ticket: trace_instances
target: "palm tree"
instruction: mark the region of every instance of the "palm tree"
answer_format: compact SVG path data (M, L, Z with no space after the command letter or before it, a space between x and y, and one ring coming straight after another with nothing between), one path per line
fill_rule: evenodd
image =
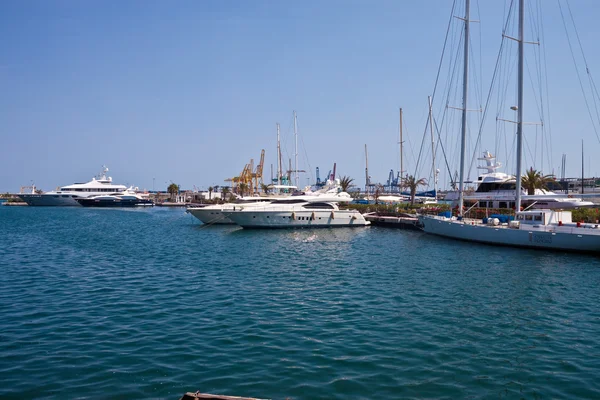
M268 194L271 188L269 185L262 183L261 186L262 191L266 194Z
M225 186L221 188L222 195L223 201L226 201L227 199L228 194L229 196L230 191L229 187Z
M172 201L175 195L179 193L179 185L175 184L176 183L172 183L168 186L167 191L170 195Z
M542 175L540 171L535 170L531 167L521 179L521 183L523 188L527 189L527 195L534 195L536 189L543 189L547 190L548 188L547 183L554 180L554 175Z
M211 185L208 189L209 195L209 200L212 200L212 193L214 189Z
M421 178L417 180L414 176L410 175L406 175L408 176L403 180L402 187L410 190L411 203L410 201L411 206L415 205L414 204L416 192L418 187L422 185L426 185L427 181L423 178Z
M344 176L340 178L340 185L341 189L343 192L347 192L348 188L352 186L353 186L352 183L354 180L354 179L347 176Z
M240 183L238 186L240 196L244 197L244 193L246 193L247 192L249 188L248 184L244 183Z
M373 193L375 204L379 204L378 201L380 196L384 191L384 186L381 184L376 184L375 187L374 193Z

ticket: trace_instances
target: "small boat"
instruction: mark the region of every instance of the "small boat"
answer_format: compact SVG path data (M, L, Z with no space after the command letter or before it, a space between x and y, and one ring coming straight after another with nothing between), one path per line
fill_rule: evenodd
M76 198L76 201L81 205L85 207L129 207L152 206L154 205L153 201L143 197L137 193L134 188L130 188L125 191L104 195L93 196L85 198Z

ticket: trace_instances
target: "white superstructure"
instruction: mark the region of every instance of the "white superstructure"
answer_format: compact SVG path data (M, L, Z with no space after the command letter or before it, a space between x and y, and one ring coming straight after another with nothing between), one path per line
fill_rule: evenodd
M105 176L109 169L103 165L102 171L97 177L93 177L91 181L84 183L77 183L61 187L57 190L39 194L35 193L18 195L29 205L32 206L80 206L75 198L86 198L92 196L103 195L118 192L122 192L128 189L126 185L116 185L112 183L112 178Z
M486 151L479 160L485 161L486 165L477 167L480 169L486 169L485 173L479 175L477 182L477 189L473 192L464 192L464 198L465 202L472 204L478 203L478 207L485 208L509 208L514 209L516 200L516 180L515 176L495 171L502 166L490 152ZM530 206L537 209L570 209L584 207L595 207L594 203L572 195L566 195L558 194L550 190L536 189L534 195L527 195L525 190L522 190L522 198L524 208ZM458 191L452 191L446 195L445 200L452 201L452 206L457 206L459 195Z

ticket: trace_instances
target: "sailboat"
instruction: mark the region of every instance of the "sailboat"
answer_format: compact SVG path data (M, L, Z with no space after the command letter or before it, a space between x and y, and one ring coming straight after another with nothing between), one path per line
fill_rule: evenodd
M486 218L479 220L463 218L464 194L464 180L466 137L467 89L469 42L469 17L470 1L466 0L464 39L463 102L461 136L459 195L459 213L458 217L420 215L419 220L426 233L462 240L489 244L528 248L537 248L568 251L600 253L600 227L598 223L594 224L574 222L570 211L550 210L546 209L527 211L516 211L515 218L501 221L497 218ZM524 0L519 0L518 71L517 143L516 168L516 210L521 210L522 142L523 120L524 30Z

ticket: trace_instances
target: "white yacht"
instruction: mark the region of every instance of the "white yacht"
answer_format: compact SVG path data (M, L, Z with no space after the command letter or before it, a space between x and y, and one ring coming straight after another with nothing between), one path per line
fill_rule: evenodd
M243 228L305 228L328 227L353 227L370 225L370 222L365 220L361 213L356 210L341 210L337 202L348 202L352 200L348 193L342 192L336 194L313 196L292 196L288 198L273 201L269 204L244 208L226 213L227 217Z
M313 192L308 186L301 192L295 191L298 187L287 185L271 185L270 187L278 192L270 195L251 197L241 197L231 203L217 204L205 206L200 206L188 207L186 211L198 219L205 224L213 225L236 224L228 215L229 213L243 209L247 209L268 204L274 201L292 197L296 199L305 198L312 199L324 195L330 196L339 192L339 180L328 180L326 184L320 189Z
M104 166L101 173L97 177L93 177L91 181L84 183L77 183L59 188L58 190L44 193L36 193L34 188L30 194L19 194L19 197L30 206L80 206L76 199L119 192L123 192L128 189L126 185L116 185L112 183L112 178L105 176L109 169Z
M506 174L496 170L502 167L502 166L489 151L485 151L482 157L477 159L485 162L485 166L478 166L477 168L487 170L477 178L477 189L473 192L464 192L464 200L467 205L473 205L477 203L477 206L483 208L507 208L514 209L516 197L516 180L515 176ZM586 201L579 197L558 194L550 190L536 189L534 195L527 195L525 190L522 190L522 204L524 208L547 209L571 209L583 207L595 207L594 203L590 201ZM446 195L445 200L452 201L452 207L458 205L459 195L459 191L452 191Z
M203 206L188 207L186 211L204 223L210 225L235 224L235 222L226 216L226 213L233 211L242 207L248 208L254 206L263 205L274 200L274 198L268 197L247 197L245 198L240 198L232 203L218 204Z

